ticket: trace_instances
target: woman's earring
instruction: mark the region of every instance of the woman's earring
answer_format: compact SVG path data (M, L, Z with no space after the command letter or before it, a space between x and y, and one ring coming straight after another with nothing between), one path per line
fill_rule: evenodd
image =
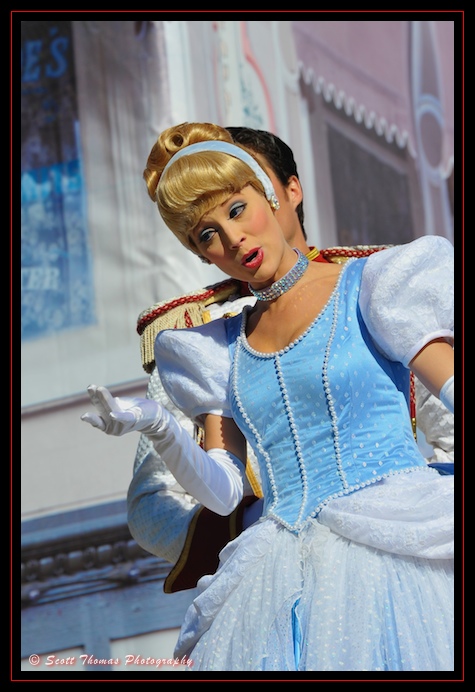
M270 205L273 210L275 211L279 210L280 206L279 202L276 196L274 195L272 195L269 200Z

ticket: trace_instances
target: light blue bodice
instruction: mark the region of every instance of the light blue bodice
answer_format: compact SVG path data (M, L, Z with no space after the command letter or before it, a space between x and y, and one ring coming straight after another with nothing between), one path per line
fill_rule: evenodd
M401 364L387 359L377 351L361 317L358 300L361 277L366 259L348 261L326 306L302 336L283 350L270 354L259 353L249 346L245 334L247 311L225 322L232 360L230 404L233 416L254 450L259 463L264 495L264 515L271 515L292 531L299 531L307 520L313 517L333 498L351 493L388 475L427 465L413 437L409 411L409 371Z
M234 418L256 453L265 501L264 511L295 532L334 498L348 495L385 477L427 466L413 437L409 411L409 365L413 357L433 339L453 340L453 247L444 237L424 236L404 245L396 246L360 259L349 260L343 267L338 282L325 308L302 336L279 353L261 354L249 347L245 334L246 312L230 319L221 318L193 328L163 330L155 340L155 358L163 387L177 408L201 426L207 413Z

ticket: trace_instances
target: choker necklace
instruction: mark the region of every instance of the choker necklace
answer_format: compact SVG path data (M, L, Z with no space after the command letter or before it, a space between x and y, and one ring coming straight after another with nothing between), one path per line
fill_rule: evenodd
M259 300L266 301L270 301L277 298L294 286L297 281L302 277L309 263L308 258L296 248L293 248L298 256L297 262L295 264L284 276L269 286L263 289L255 289L248 283L248 287L251 293Z

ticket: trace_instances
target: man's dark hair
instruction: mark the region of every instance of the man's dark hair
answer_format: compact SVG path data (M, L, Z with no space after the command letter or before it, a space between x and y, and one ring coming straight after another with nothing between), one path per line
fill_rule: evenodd
M287 186L290 177L293 176L299 178L297 167L292 150L286 143L277 136L267 131L254 129L246 127L227 127L234 141L248 148L254 152L264 157L268 162L274 173L283 186ZM304 226L304 217L303 202L301 202L296 209L305 239L307 238Z

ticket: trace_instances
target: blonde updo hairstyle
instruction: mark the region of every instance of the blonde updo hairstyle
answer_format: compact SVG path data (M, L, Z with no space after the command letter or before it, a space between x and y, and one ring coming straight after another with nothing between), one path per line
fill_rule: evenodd
M216 125L207 123L183 123L167 129L160 134L150 153L143 175L150 198L157 203L160 214L166 224L183 245L198 255L199 253L191 234L204 215L249 184L265 196L264 187L250 167L238 158L225 153L214 151L204 151L180 157L167 170L162 180L162 172L174 154L189 145L208 140L220 140L235 144L228 130ZM239 147L251 155L246 148Z

